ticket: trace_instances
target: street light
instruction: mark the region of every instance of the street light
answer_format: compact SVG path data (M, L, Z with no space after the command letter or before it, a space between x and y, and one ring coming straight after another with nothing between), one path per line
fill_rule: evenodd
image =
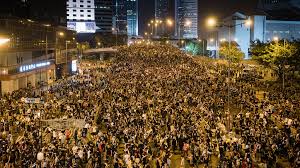
M173 21L171 19L167 19L167 24L168 26L172 26L173 25Z
M216 19L211 17L212 18L208 18L207 21L207 25L213 27L211 26L216 26L217 22L216 24Z
M10 40L11 39L5 38L0 38L0 45L2 45L8 43Z
M229 49L229 53L230 55L231 53L231 29L239 25L241 25L241 26L245 24L246 26L250 26L252 23L252 22L249 17L245 22L244 22L236 24L228 24L230 25L223 24L217 25L217 23L216 19L212 18L209 18L207 21L207 25L211 27L227 27L229 29L228 32L228 39ZM228 113L229 115L229 109L230 111L229 107L230 103L229 105L230 93L230 85L229 87L230 81L230 65L231 61L232 60L228 59L229 66L228 67L228 98L227 102ZM230 127L230 123L229 120L230 120L228 117L228 127ZM216 47L217 49L217 44ZM229 54L228 56L229 59ZM216 41L217 43L217 40Z
M65 62L66 60L66 65L67 67L68 59L68 43L72 42L67 40L66 41L66 57Z
M189 27L192 23L190 20L187 20L185 23L185 25Z
M62 37L65 35L64 32L59 32L58 35Z
M118 30L114 28L112 28L112 31L115 32L116 36L115 37L115 46L119 45L118 44Z
M253 20L249 19L244 23L248 26L251 26L252 25L252 21Z
M274 38L273 36L273 41L278 42L279 41L279 37L275 36Z
M224 38L220 39L220 42L225 42L226 40L227 39Z
M204 39L203 41L200 39L197 40L199 41L197 42L202 43L202 56L204 56Z

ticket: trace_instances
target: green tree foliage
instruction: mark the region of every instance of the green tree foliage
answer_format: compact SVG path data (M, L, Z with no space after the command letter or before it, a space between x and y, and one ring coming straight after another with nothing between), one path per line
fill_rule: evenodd
M231 42L229 46L229 42L222 42L220 45L219 54L221 58L228 60L232 62L238 62L242 60L244 56L244 54L240 49L237 43L235 42Z
M278 74L281 75L282 71L286 66L290 66L297 67L297 65L299 60L297 52L298 52L298 47L300 46L299 43L297 48L297 42L279 41L278 42L274 42L265 44L260 42L256 42L252 44L251 49L252 59L253 59L264 65L274 69L277 70Z
M206 51L205 50L205 46L206 46L204 41L200 42L191 41L189 42L188 42L185 48L187 52L191 53L193 55L205 55Z

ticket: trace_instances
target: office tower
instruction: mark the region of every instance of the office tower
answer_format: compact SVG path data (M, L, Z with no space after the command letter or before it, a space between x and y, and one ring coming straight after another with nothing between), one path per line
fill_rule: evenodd
M137 36L138 34L138 0L127 0L126 4L127 10L127 32L128 36Z
M8 0L1 0L2 4L1 6L0 4L0 15L4 16L15 17L26 19L30 19L36 21L57 25L66 26L66 2L61 0Z
M170 8L169 10L170 4L170 0L155 0L155 19L162 20L167 19L165 18L170 17Z
M113 26L118 32L118 34L127 34L127 13L126 4L126 0L114 0L113 3Z
M95 0L95 20L97 28L96 32L103 33L108 33L112 32L113 24L112 26L113 18L113 0Z
M179 38L197 38L198 36L198 31L197 33L198 27L198 1L196 0L176 0L175 3L175 10L176 36Z
M50 23L52 24L64 26L66 27L67 23L67 16L66 9L67 11L66 5L66 1L62 0L22 0L24 1L28 1L25 3L28 3L29 7L29 11L30 19L37 21Z
M259 0L258 4L258 8L259 10L264 12L269 19L291 20L299 20L300 18L300 1L298 0Z
M96 31L95 16L95 9L94 0L68 0L67 3L67 26L70 30L74 30L78 33L93 33Z

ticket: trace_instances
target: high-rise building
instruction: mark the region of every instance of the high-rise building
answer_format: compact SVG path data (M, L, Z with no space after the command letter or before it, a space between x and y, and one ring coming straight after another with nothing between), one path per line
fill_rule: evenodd
M97 28L97 30L96 31L100 33L108 33L112 32L113 24L112 26L113 18L113 0L95 0L95 20Z
M67 3L67 26L70 30L74 30L78 33L93 33L96 31L95 16L95 9L94 0L68 0Z
M177 38L197 38L198 36L198 0L176 0L175 3L175 12L176 34Z
M118 32L118 34L127 34L127 15L126 0L113 0L113 26Z
M173 20L173 15L172 17L173 12L172 8L171 10L172 4L171 0L155 0L155 20L163 21L161 25L160 23L156 29L156 35L160 36L162 35L171 34L171 29L173 28L169 25L167 25L166 20L170 19Z
M167 18L168 17L170 17L170 8L169 10L170 4L170 0L155 0L155 19L159 20L163 20Z
M0 10L0 15L11 16L18 17L29 18L29 5L27 1L25 0L3 0L1 1Z
M2 4L1 6L0 4L0 15L8 16L13 17L17 17L25 19L30 19L36 21L38 21L44 23L48 23L54 25L59 25L66 26L66 2L61 0L7 0L1 0Z
M258 3L258 9L264 12L268 18L273 19L295 20L299 20L300 18L300 1L298 0L259 0Z
M67 24L66 1L62 0L22 0L27 2L29 5L29 11L30 19L37 21L50 23L52 24L66 26Z
M126 4L127 10L127 35L130 36L137 36L138 34L138 0L127 0Z

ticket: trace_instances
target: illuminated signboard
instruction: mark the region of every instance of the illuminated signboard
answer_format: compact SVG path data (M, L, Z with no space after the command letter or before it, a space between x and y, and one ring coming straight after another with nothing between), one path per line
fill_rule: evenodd
M43 62L34 64L24 65L20 66L19 70L20 72L24 72L32 70L38 68L47 66L51 64L49 61L47 62Z
M75 31L78 33L95 33L96 31L96 26L95 22L67 22L67 25L68 29Z
M72 67L71 65L72 69L72 72L77 72L77 60L73 60L72 63Z

